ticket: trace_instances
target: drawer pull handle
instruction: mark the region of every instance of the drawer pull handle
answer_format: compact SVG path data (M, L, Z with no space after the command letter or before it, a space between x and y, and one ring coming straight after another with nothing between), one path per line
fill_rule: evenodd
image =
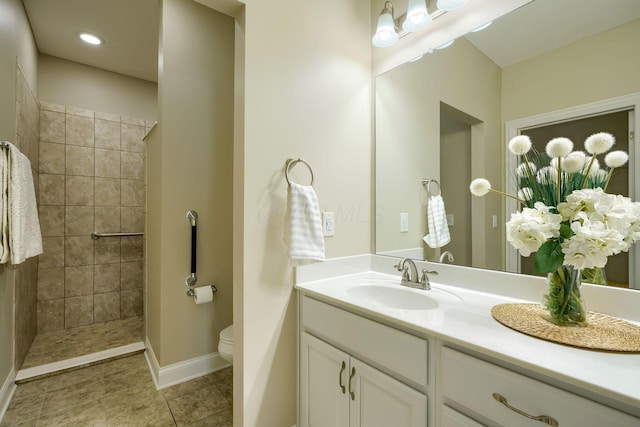
M510 405L505 397L498 393L493 393L492 396L495 400L501 403L509 409L517 413L530 419L544 423L551 426L558 427L559 425L558 421L552 417L544 415L540 416L533 416Z
M341 390L343 394L346 394L346 388L342 383L342 375L345 369L346 369L346 365L345 361L342 361L342 364L341 369L339 375L339 383Z
M356 400L355 399L355 394L352 390L352 381L356 373L355 367L352 367L351 373L349 379L349 393L352 401Z

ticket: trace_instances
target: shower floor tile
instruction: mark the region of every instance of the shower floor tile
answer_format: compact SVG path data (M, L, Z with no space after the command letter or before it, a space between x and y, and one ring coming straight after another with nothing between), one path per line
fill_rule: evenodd
M227 368L160 391L156 390L143 353L126 357L36 380L18 385L0 427L16 426L21 427L36 426L141 426L168 427L183 426L232 427L232 400L229 392L232 388L232 368Z
M23 363L22 369L30 368L110 349L125 345L143 341L144 333L144 317L133 317L125 319L74 328L37 334Z

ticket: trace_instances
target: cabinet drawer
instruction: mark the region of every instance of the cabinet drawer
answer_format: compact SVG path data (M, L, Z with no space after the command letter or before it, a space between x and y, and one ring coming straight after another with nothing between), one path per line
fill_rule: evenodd
M373 321L332 306L305 296L302 299L302 328L356 356L390 373L395 374L424 388L427 386L427 356L428 344L426 340Z
M441 356L442 376L442 392L447 402L466 408L486 418L506 426L539 427L543 424L539 421L531 420L517 413L494 399L493 394L498 393L507 399L508 404L533 416L549 416L554 418L560 426L588 426L627 427L640 425L640 419L517 373L448 348L443 347Z
M441 411L441 420L439 424L442 427L485 427L464 415L458 412L447 406L442 406Z

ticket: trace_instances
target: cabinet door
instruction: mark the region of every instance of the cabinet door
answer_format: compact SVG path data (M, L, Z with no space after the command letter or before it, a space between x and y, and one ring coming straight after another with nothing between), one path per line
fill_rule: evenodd
M349 427L349 401L346 388L348 380L349 356L336 348L304 332L301 338L300 361L300 422L302 427Z
M375 369L352 357L349 373L349 399L351 403L351 427L425 427L427 422L427 396L405 385L393 378Z

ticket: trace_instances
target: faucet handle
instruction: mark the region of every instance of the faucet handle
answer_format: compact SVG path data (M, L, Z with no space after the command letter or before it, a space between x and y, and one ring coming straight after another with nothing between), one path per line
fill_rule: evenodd
M437 275L439 273L436 271L430 271L426 269L422 269L422 276L420 280L421 285L422 285L424 290L430 290L431 288L428 274L433 274Z
M402 272L402 282L406 282L410 281L409 271L409 267L405 266L404 267L402 262L397 263L399 264L393 266L399 271Z

